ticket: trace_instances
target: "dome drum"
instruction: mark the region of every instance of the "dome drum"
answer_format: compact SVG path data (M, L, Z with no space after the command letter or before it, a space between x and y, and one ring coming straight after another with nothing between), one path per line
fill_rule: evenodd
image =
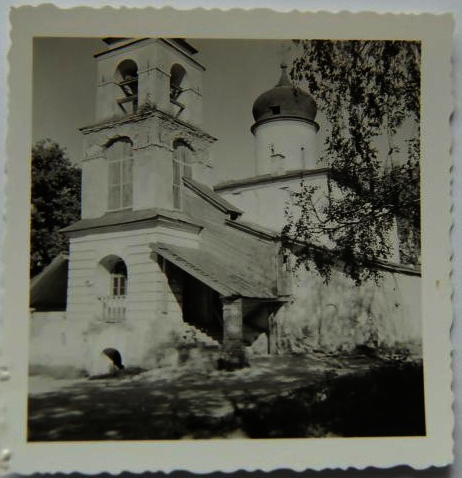
M284 120L292 120L300 121L306 123L315 129L316 132L318 132L320 127L316 121L306 118L302 117L298 115L280 114L281 115L276 115L269 117L269 116L258 120L250 128L252 133L255 134L256 129L262 124Z
M269 174L278 174L293 170L306 169L315 169L317 166L317 145L316 140L317 128L312 123L295 117L291 118L287 118L283 121L275 121L267 120L260 123L254 134L255 142L256 166L256 171L258 175Z
M270 174L275 175L283 174L288 171L311 169L317 169L317 148L316 135L320 127L315 120L317 112L317 104L311 95L292 84L287 74L286 65L281 65L281 76L276 86L260 95L254 102L252 111L255 122L251 127L251 131L255 139L256 165L256 171L258 175Z

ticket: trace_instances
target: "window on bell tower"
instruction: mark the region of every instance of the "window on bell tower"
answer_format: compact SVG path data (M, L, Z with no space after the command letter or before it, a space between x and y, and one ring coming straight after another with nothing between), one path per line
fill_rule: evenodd
M108 210L111 211L125 209L132 207L133 199L133 148L132 143L129 138L119 138L110 144L106 150L106 156L108 163L108 184L109 188L108 195Z
M180 140L176 140L173 144L173 206L177 209L181 208L182 182L182 178L192 178L191 156L192 152L186 143Z
M131 114L136 113L138 106L138 65L132 60L128 59L121 62L118 66L116 72L116 82L120 89L120 94L117 99L117 103L124 113Z
M184 85L183 85L186 75L186 70L182 66L178 64L174 64L171 68L170 73L170 101L175 104L184 107L178 100L181 94L184 90Z

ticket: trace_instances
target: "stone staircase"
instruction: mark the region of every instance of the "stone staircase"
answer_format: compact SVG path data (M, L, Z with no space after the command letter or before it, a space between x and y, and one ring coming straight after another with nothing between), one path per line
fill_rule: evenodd
M217 328L200 328L196 325L187 322L188 329L192 337L198 342L211 347L220 347L222 340L222 331Z

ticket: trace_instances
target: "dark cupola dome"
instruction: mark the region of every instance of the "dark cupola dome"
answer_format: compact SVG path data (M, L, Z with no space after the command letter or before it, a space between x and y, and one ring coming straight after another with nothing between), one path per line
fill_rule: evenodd
M280 117L294 117L314 122L317 111L317 106L315 101L311 95L292 84L287 73L287 66L283 64L281 67L282 70L280 79L276 86L260 95L253 104L252 112L256 123L263 121Z

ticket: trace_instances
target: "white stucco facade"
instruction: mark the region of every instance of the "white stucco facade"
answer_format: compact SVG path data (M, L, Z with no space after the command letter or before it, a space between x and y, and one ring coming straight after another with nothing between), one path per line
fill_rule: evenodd
M217 190L228 200L244 211L243 220L253 222L278 233L281 231L287 220L286 212L287 208L292 209L291 192L300 191L300 186L302 181L319 188L316 194L319 199L323 198L327 188L327 174L325 169L312 170L308 175L301 170L275 175L260 176L256 181L237 181L233 184L218 185Z
M286 171L305 169L315 169L320 167L318 161L316 136L317 128L313 123L309 123L300 119L293 118L289 118L284 120L279 120L269 121L256 127L254 131L255 140L256 162L257 175L270 174L280 174Z

